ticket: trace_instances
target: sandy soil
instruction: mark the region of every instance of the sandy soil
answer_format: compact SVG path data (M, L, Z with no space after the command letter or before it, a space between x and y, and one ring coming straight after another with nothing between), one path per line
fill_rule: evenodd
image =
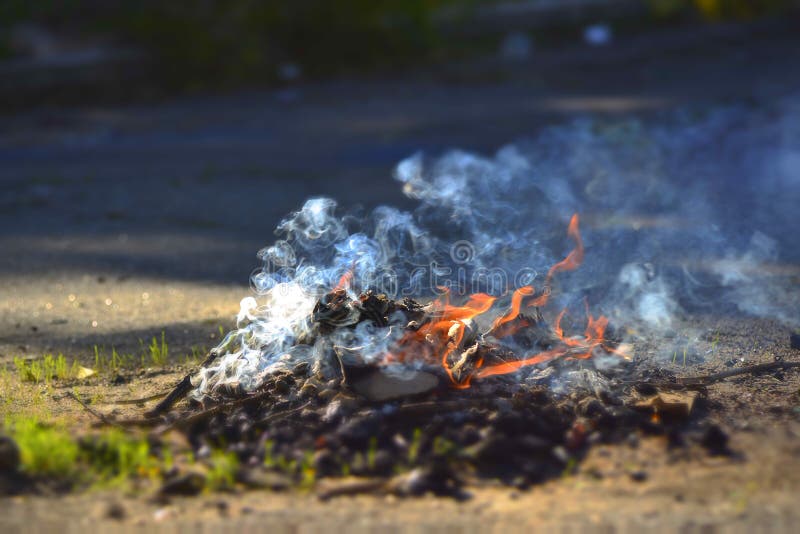
M768 527L787 531L800 521L800 513L795 506L800 487L800 373L794 371L757 376L743 375L710 386L697 415L718 422L730 438L731 456L715 456L698 446L673 447L666 437L640 437L622 444L594 446L575 472L522 492L484 479L469 488L471 498L463 502L445 498L400 499L381 496L338 497L326 502L316 498L316 490L287 492L243 491L161 501L153 499L151 494L134 495L99 490L77 495L21 496L0 500L0 525L7 531L22 530L33 524L46 528L66 524L77 529L97 524L113 529L120 525L147 528L159 525L251 528L268 525L276 529L322 531L334 525L349 529L404 528L411 524L434 528L457 528L461 530L554 527L639 529L655 526L671 528L702 528L706 526ZM150 403L128 404L127 400L166 391L191 365L128 373L131 382L119 384L116 375L97 376L78 383L56 384L43 394L35 386L5 383L13 399L9 411L38 411L72 422L78 433L96 421L65 394L70 390L93 400L96 410L119 417L139 416ZM797 352L788 348L788 329L771 321L705 319L708 346L715 345L703 365L663 364L685 376L725 370L737 365L770 362L776 358L797 359ZM640 354L655 350L644 342L636 349ZM695 328L704 318L696 317L690 322Z

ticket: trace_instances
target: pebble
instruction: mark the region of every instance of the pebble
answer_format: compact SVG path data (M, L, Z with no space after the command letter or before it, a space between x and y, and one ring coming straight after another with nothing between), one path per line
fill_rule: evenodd
M712 424L708 426L703 435L700 442L712 455L726 455L731 453L728 447L729 436L716 424Z
M205 477L201 474L197 472L188 472L166 480L158 490L158 494L162 496L178 495L191 496L199 494L203 489L205 485Z
M14 440L7 436L0 435L0 473L10 473L18 470L20 462L20 453L19 448Z
M280 473L264 471L258 468L248 468L241 471L238 478L239 482L252 489L267 489L273 491L283 491L289 488L292 484L291 479Z
M631 480L638 482L645 482L648 478L648 473L643 470L637 470L629 473Z
M107 518L112 519L120 521L124 520L127 516L127 510L123 504L117 501L113 501L108 504L104 514Z

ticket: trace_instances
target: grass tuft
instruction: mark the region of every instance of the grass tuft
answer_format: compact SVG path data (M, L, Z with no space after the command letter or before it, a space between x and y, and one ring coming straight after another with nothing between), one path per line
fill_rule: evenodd
M156 478L160 473L159 461L153 453L147 440L143 438L132 436L118 429L111 429L101 434L81 440L82 456L98 480L113 483L121 483L134 478Z
M153 365L158 366L164 366L168 361L168 345L165 338L165 332L162 330L160 345L156 336L153 337L150 346L149 344L150 359Z
M232 490L235 486L236 473L239 466L239 460L235 453L216 450L213 451L209 460L209 468L206 475L206 486L208 490L213 491Z
M60 353L56 357L49 353L44 355L41 359L28 360L21 357L14 357L14 364L20 379L24 382L44 383L48 384L55 379L61 380L76 377L80 366L77 361L73 361L71 365L68 364L64 355Z
M6 420L5 427L20 449L22 469L31 476L52 477L61 479L73 477L77 472L77 464L79 457L79 448L66 429L53 425L45 425L33 418L18 417L11 420Z

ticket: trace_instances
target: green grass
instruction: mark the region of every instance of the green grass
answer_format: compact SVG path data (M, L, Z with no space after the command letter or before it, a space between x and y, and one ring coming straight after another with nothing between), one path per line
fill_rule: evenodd
M310 489L314 484L316 480L316 471L313 465L313 459L314 455L312 451L306 451L306 452L300 465L300 476L299 487L303 489Z
M720 340L720 334L719 330L716 330L712 341L711 348L711 352L715 352Z
M233 452L213 451L210 458L209 468L206 474L206 488L211 491L219 491L232 490L235 486L236 473L239 466L239 459Z
M377 437L370 437L368 449L366 455L367 460L367 465L370 470L374 469L376 464L377 444Z
M14 357L14 365L17 371L19 378L24 382L43 383L48 384L55 379L63 380L77 377L80 369L79 363L76 360L69 364L63 354L59 353L57 356L47 353L40 359L28 360L21 357Z
M160 475L162 462L152 451L150 445L146 439L128 434L118 429L110 429L98 435L85 438L81 440L82 459L87 463L97 482L101 484L120 484L134 478L146 478L155 479Z
M163 366L167 364L169 351L165 336L165 332L162 330L160 345L158 339L154 336L149 347L150 359L151 363L156 366Z
M34 476L51 477L61 479L69 479L74 477L78 471L78 462L80 451L78 444L74 441L67 430L57 425L46 425L33 418L18 417L11 420L6 420L5 427L20 449L22 468L24 472Z
M283 473L294 479L298 483L298 487L302 489L309 489L314 485L316 478L316 470L313 465L314 451L305 451L302 460L291 459L279 455L275 455L273 451L274 443L271 439L265 443L265 456L263 462L263 466L267 469L278 471ZM350 472L350 465L346 464L342 466L342 476L349 476Z
M418 458L421 446L422 436L422 431L419 427L414 430L412 441L409 446L408 453L408 460L409 464L415 464Z
M169 363L169 348L165 332L161 331L160 339L154 335L149 345L145 346L144 341L140 339L140 352L138 356L131 353L123 354L119 352L112 345L111 354L107 353L104 348L97 345L93 345L94 359L94 369L99 372L109 372L114 373L122 370L153 366L162 367ZM200 349L192 347L192 361L199 361L196 351ZM187 363L191 363L187 355L185 359Z
M126 489L147 488L140 483L150 483L150 487L161 482L166 474L176 463L174 453L167 445L155 446L143 435L114 428L83 436L73 436L64 424L46 422L34 416L10 416L5 418L1 431L11 437L19 447L21 460L21 471L31 478L63 487L82 488L122 487ZM205 474L206 489L210 491L225 491L234 489L239 462L235 453L213 450L209 459L203 462ZM301 482L307 479L309 471L313 483L312 455L307 455L303 462L281 462L284 467L299 476ZM196 463L191 451L179 452L182 465L192 465Z

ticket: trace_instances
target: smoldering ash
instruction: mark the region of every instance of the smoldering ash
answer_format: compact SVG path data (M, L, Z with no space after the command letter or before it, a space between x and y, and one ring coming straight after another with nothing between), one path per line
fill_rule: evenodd
M322 373L333 357L379 366L400 377L423 367L438 366L456 388L468 387L473 380L529 372L556 359L610 355L612 359L632 356L620 342L632 331L667 341L687 310L721 307L797 324L800 313L796 266L800 247L796 233L787 232L800 204L800 110L790 101L781 103L781 122L745 109L724 109L701 119L682 115L657 128L638 121L578 121L544 130L536 139L504 147L491 159L456 150L432 161L417 154L399 163L394 174L404 194L420 203L413 214L384 206L361 218L338 212L336 200L314 197L280 223L276 231L279 239L257 253L264 266L251 277L253 295L242 299L236 327L216 348L221 357L193 378L197 400L230 387L243 392L256 390L269 374L306 362ZM549 321L547 341L523 342L521 332L540 326ZM616 326L614 343L607 341L609 318ZM377 306L381 313L365 321L365 313Z

